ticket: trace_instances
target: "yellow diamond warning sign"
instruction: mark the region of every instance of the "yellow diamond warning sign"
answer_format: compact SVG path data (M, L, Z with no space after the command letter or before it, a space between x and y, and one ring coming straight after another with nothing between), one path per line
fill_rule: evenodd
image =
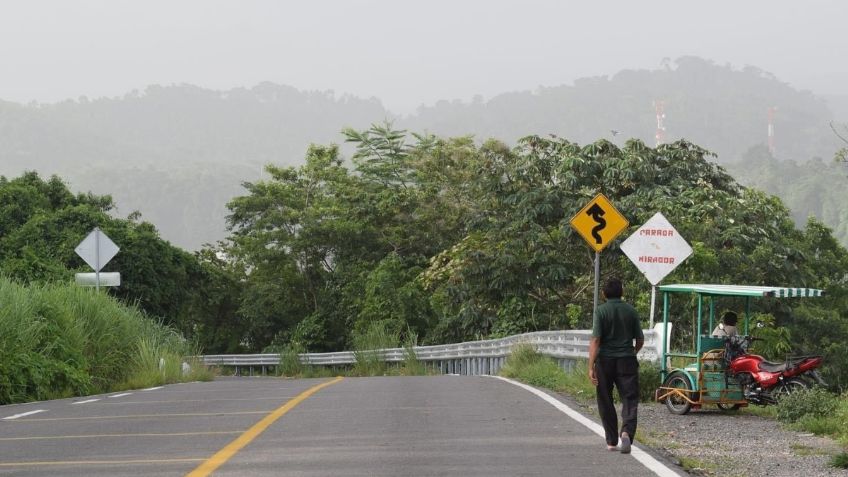
M587 242L596 252L600 252L604 248L624 230L628 227L629 223L624 217L603 194L599 194L572 218L570 222L572 226Z

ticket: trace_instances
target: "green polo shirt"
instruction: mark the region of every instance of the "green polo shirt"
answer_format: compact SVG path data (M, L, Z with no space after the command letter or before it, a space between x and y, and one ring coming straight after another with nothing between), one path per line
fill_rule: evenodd
M627 357L635 355L633 339L644 339L639 317L635 308L619 299L609 299L603 304L598 307L593 322L592 336L601 338L598 357L609 358Z

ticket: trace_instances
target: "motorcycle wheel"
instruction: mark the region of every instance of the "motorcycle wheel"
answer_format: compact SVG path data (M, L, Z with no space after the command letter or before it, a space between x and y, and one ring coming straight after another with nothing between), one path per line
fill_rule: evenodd
M670 394L665 400L666 406L671 413L679 415L683 415L689 412L692 406L692 404L681 396L676 394ZM691 388L689 381L684 374L676 373L669 376L662 387L672 388L689 391ZM687 393L690 399L693 399L693 393Z
M738 404L730 404L720 403L716 406L723 411L735 411L740 409L741 405L737 403Z
M784 397L797 391L809 389L809 384L801 378L794 377L783 381L781 385L776 386L771 392L772 397L777 401Z

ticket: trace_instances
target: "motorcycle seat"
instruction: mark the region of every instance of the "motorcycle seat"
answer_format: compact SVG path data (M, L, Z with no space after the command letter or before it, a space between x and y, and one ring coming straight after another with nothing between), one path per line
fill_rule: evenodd
M781 363L777 363L765 361L761 361L758 366L761 371L776 373L786 371L787 367L787 362Z

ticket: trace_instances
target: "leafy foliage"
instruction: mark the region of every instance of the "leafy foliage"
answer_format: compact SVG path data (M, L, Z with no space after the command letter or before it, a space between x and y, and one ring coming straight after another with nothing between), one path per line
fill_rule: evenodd
M829 415L837 409L839 403L835 395L821 388L813 388L795 392L781 398L778 404L777 411L778 419L786 423L793 423L806 416L817 417L824 417Z
M186 288L183 284L193 278L195 264L191 256L159 239L156 230L151 224L113 218L106 214L112 207L111 198L86 195L73 196L58 176L44 182L37 174L31 172L12 180L0 179L0 195L3 205L0 215L0 270L6 275L24 282L39 281L68 281L74 271L87 271L87 265L74 253L75 246L97 225L121 247L121 252L105 267L103 271L122 271L123 285L113 292L118 296L131 301L139 301L144 309L155 315L177 317L181 314L178 305Z
M58 398L110 391L136 385L150 386L184 379L181 372L182 357L195 354L196 350L173 330L149 318L136 308L128 307L105 295L71 285L41 285L23 286L4 277L0 277L0 363L0 404ZM163 373L159 366L159 358L164 358L176 372ZM184 378L195 379L202 376L198 374Z
M298 166L308 145L338 141L338 128L368 129L370 123L395 116L374 98L365 99L323 91L301 91L288 86L264 82L253 87L214 91L191 85L152 86L117 97L68 100L53 104L17 104L0 101L0 175L17 176L25 170L38 170L44 177L58 173L77 189L112 195L124 215L138 209L173 243L190 251L225 238L225 203L238 193L241 181L256 181L266 163ZM825 99L794 88L770 74L751 66L740 69L694 57L682 57L655 68L620 71L612 75L581 78L572 83L461 101L439 101L397 121L398 126L415 131L430 131L444 137L472 134L479 138L497 137L511 142L525 135L557 133L583 145L610 135L611 128L621 132L614 140L633 137L652 144L655 130L654 100L664 99L669 139L686 138L717 153L722 164L737 162L748 148L766 141L766 108L780 106L774 118L780 159L830 158L843 145L828 127L839 105L835 97ZM838 223L822 218L826 224L838 229Z
M769 318L770 352L824 353L826 378L840 389L848 383L847 356L848 253L821 222L811 218L798 230L787 207L776 197L740 185L702 148L683 140L653 148L633 139L620 146L604 139L584 146L558 137L527 136L514 147L492 140L479 145L467 137L449 138L412 134L383 123L362 131L347 129L344 136L355 149L350 163L344 161L337 146L311 146L301 167L267 166L267 179L245 184L245 193L229 202L231 238L191 256L160 240L151 224L109 217L112 201L107 197L72 195L58 178L44 181L32 173L13 180L0 179L0 270L20 281L66 280L82 266L72 247L96 224L123 247L113 266L125 274L126 286L111 292L161 317L211 352L304 350L332 351L357 347L357 341L378 328L397 342L416 337L422 344L454 342L541 330L587 328L591 324L593 255L569 225L570 218L599 191L611 199L632 224L620 237L625 237L660 210L692 245L695 252L666 281L786 285L827 289L825 299L802 301L766 299L753 303L753 311ZM624 278L626 296L647 319L650 288L614 241L601 255L602 280L614 274ZM681 344L708 330L694 330L691 317L697 304L687 297L670 304L676 327L673 343ZM714 304L720 309L739 309L740 304L728 299Z
M848 469L848 452L840 452L840 453L832 457L829 463L832 467L844 469Z
M758 188L769 193L779 195L791 212L792 217L798 226L803 226L811 216L832 228L834 237L844 246L848 245L848 211L843 205L848 187L848 171L844 163L816 158L807 161L775 160L765 147L756 147L749 150L738 163L728 167L742 184Z
M400 336L409 331L425 343L454 342L548 329L589 328L591 321L593 255L568 224L573 214L598 192L606 194L632 223L623 238L660 210L692 245L695 254L668 277L668 281L782 285L826 288L827 298L796 305L785 300L760 300L752 309L774 325L761 332L772 354L805 351L825 342L827 362L848 336L841 313L848 298L848 254L818 220L809 220L803 230L797 229L787 208L775 197L740 185L719 166L709 161L711 153L685 140L652 148L635 139L621 147L603 139L585 147L557 137L527 136L512 148L494 140L478 145L466 138L446 139L424 135L410 135L385 124L363 131L345 130L345 137L357 147L348 170L335 147L312 147L302 168L267 169L273 179L246 185L248 194L231 201L233 237L226 250L235 270L242 270L244 289L239 312L245 318L247 347L259 349L270 344L302 343L312 351L338 350L353 345L353 335L367 332L375 323ZM646 315L650 288L614 242L601 254L602 279L614 274L624 278L628 298ZM681 317L674 339L677 344L693 339L693 300L685 299L672 302L672 316ZM833 341L824 340L800 314L821 314L839 323ZM837 365L824 371L841 387L843 373ZM740 304L729 300L715 304L721 309L739 309Z

